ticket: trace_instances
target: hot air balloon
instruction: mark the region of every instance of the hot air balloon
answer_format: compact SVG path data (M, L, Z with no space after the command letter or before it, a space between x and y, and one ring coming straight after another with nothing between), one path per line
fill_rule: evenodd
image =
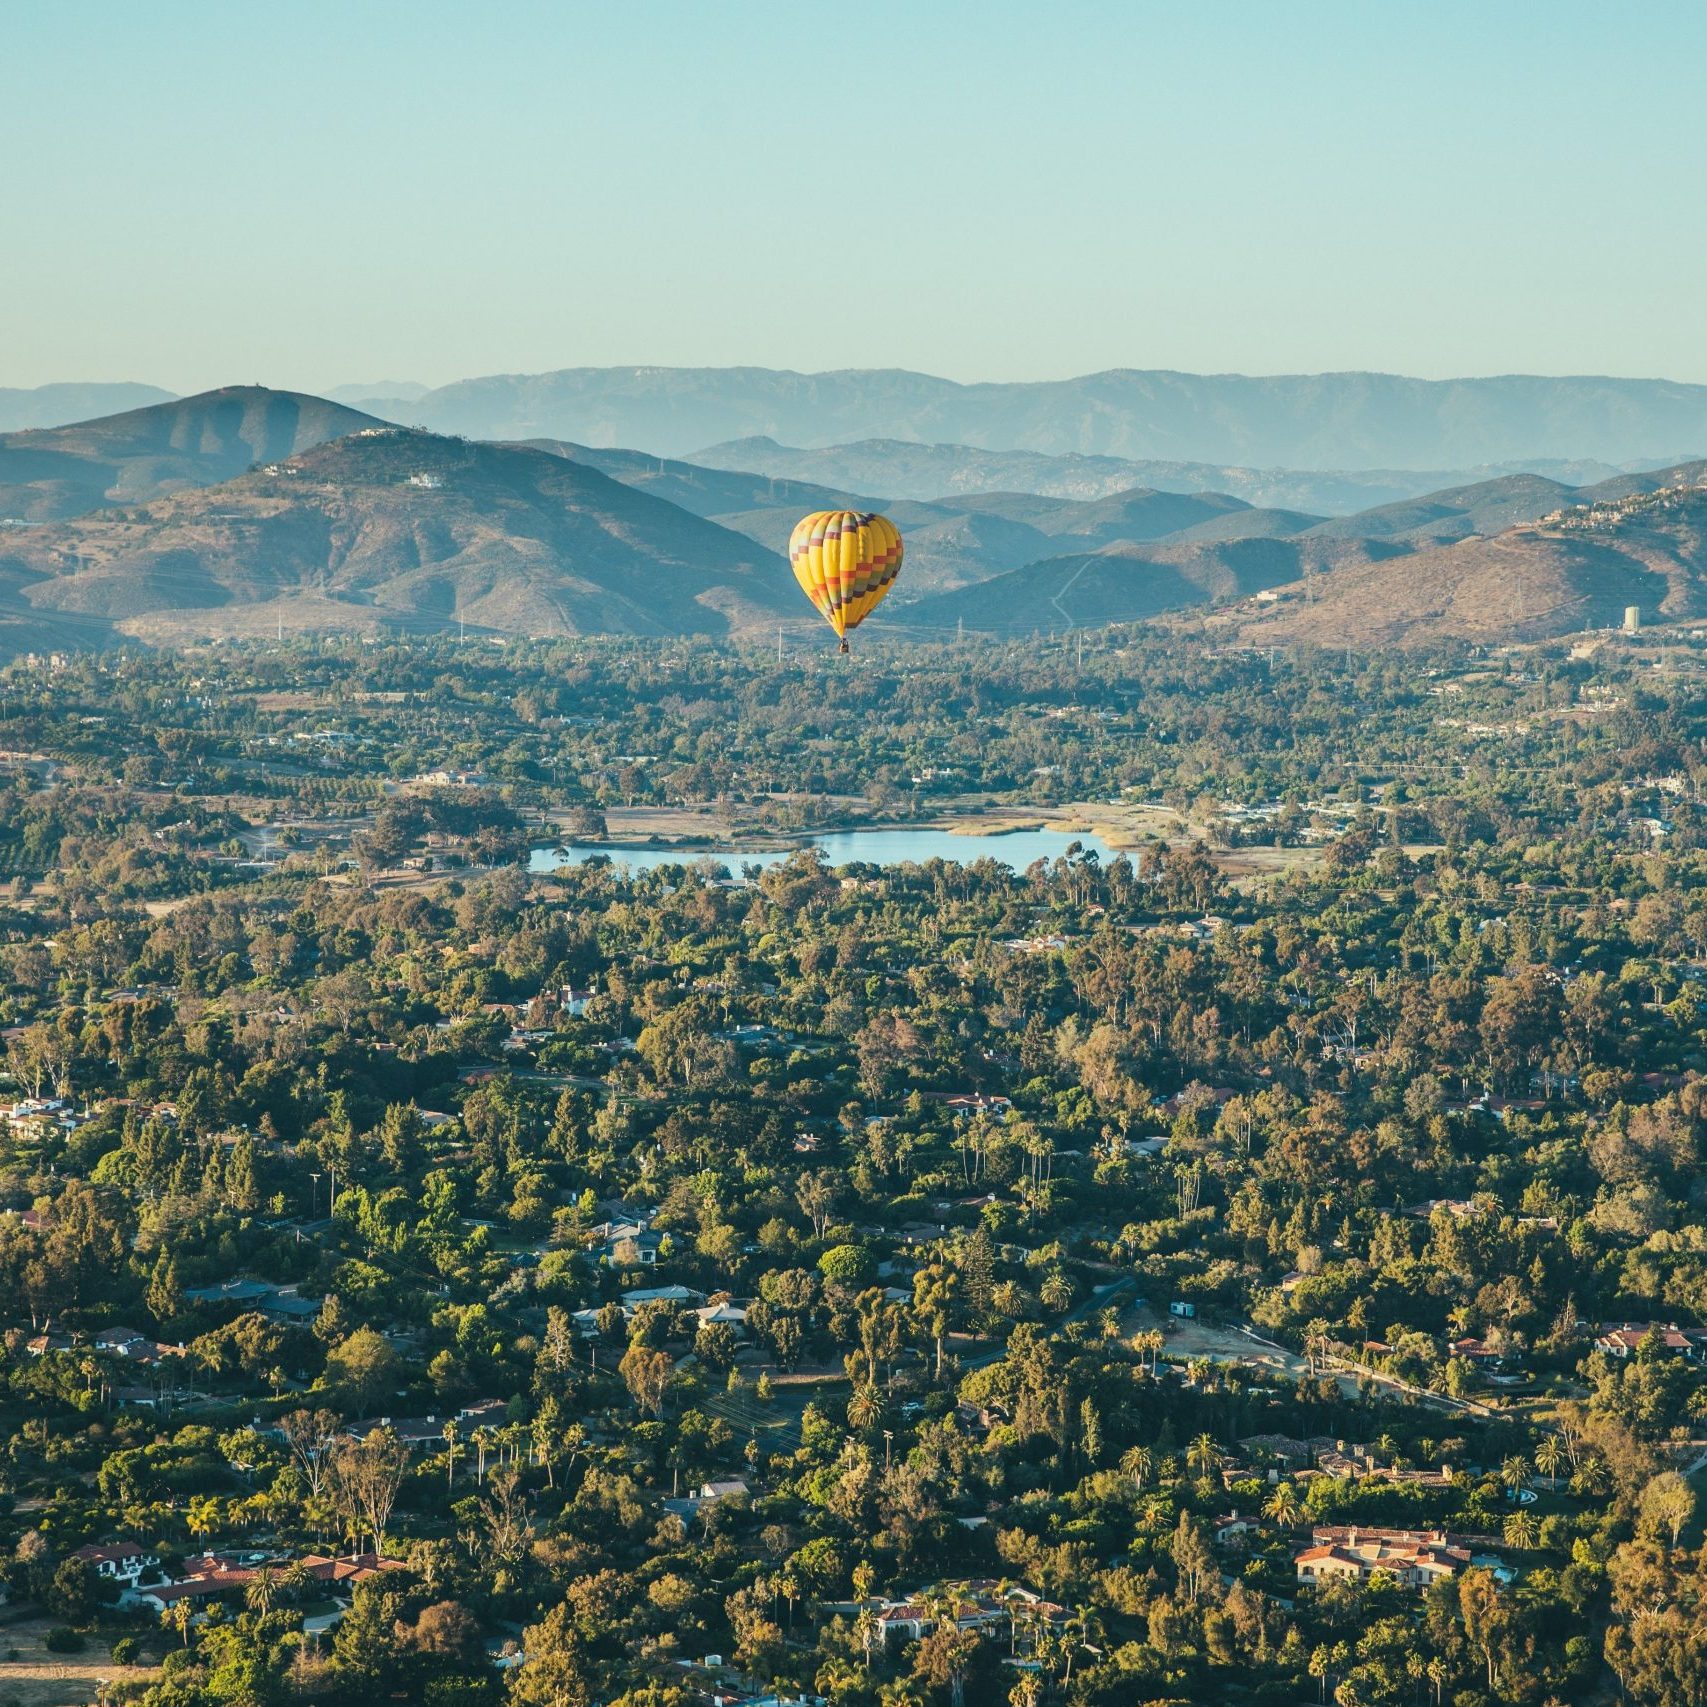
M790 561L800 586L840 638L840 652L849 651L846 637L883 600L899 574L904 553L900 533L885 516L848 510L830 510L807 515L794 527L789 546Z

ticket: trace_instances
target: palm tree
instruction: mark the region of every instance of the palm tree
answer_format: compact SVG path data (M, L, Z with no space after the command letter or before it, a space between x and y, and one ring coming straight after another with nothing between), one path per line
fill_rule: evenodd
M1009 1691L1009 1707L1041 1707L1043 1696L1043 1684L1039 1675L1033 1672L1022 1673Z
M1186 1454L1188 1467L1194 1470L1206 1480L1218 1462L1219 1456L1218 1449L1212 1435L1207 1432L1201 1432L1191 1441Z
M1311 1375L1317 1375L1325 1365L1325 1361L1329 1330L1329 1324L1325 1319L1317 1317L1311 1320L1305 1331L1304 1342L1308 1370Z
M1507 1547L1526 1550L1535 1548L1538 1538L1538 1526L1534 1515L1530 1511L1521 1509L1510 1513L1505 1517L1503 1527L1503 1538Z
M1437 1655L1428 1661L1426 1669L1428 1678L1434 1690L1436 1707L1438 1707L1442 1699L1444 1684L1449 1674L1449 1669L1444 1659Z
M1550 1479L1556 1479L1565 1461L1564 1447L1556 1435L1549 1434L1543 1438L1534 1455L1534 1461L1537 1472Z
M859 1690L864 1681L861 1671L846 1657L833 1655L822 1663L815 1674L814 1681L817 1690L833 1700L852 1695Z
M865 1383L854 1394L848 1403L847 1416L850 1426L861 1431L871 1428L881 1417L883 1408L881 1395L876 1387Z
M1275 1484L1264 1507L1264 1514L1272 1520L1289 1528L1297 1522L1299 1503L1296 1485L1288 1479Z
M1326 1645L1320 1645L1310 1653L1307 1664L1307 1670L1309 1675L1318 1679L1320 1686L1320 1700L1325 1704L1327 1684L1332 1665L1332 1652Z
M186 1525L192 1536L210 1537L220 1523L220 1501L218 1495L204 1495L191 1498L186 1515Z
M168 1628L173 1629L180 1635L183 1646L187 1648L195 1610L191 1601L186 1595L173 1601L162 1612L162 1623Z
M1159 1374L1159 1358L1166 1345L1166 1338L1161 1329L1151 1329L1147 1337L1151 1356L1151 1373L1153 1377Z
M1156 1360L1165 1342L1164 1337L1159 1330L1145 1330L1134 1335L1131 1342L1132 1348L1139 1356L1141 1369L1147 1367L1150 1374L1156 1374Z
M275 1601L279 1585L274 1573L270 1568L263 1566L258 1570L245 1589L245 1601L248 1608L262 1617L270 1613Z
M1510 1496L1514 1499L1527 1484L1529 1476L1529 1463L1521 1455L1513 1454L1502 1461L1499 1474Z
M883 1640L883 1633L875 1615L869 1607L862 1607L855 1621L853 1633L861 1648L866 1672L870 1671L873 1651Z
M446 1444L447 1470L447 1489L454 1485L454 1467L460 1436L457 1419L446 1420L442 1434Z
M1135 1489L1141 1490L1147 1485L1154 1471L1154 1461L1152 1449L1148 1445L1139 1444L1131 1447L1123 1454L1120 1463L1120 1470L1132 1479Z

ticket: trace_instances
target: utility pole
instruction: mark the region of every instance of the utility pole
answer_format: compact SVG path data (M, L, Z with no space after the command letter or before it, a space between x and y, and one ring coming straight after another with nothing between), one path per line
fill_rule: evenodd
M777 659L779 666L783 660L783 632L782 627L779 623L777 631Z

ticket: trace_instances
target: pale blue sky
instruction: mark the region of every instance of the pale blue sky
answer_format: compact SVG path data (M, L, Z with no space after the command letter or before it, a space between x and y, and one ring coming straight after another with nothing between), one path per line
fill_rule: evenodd
M1665 3L1129 0L599 3L174 0L0 0L0 385L136 378L182 390L249 379L299 387L608 364L900 365L972 380L1057 377L1116 365L1257 373L1369 367L1431 376L1518 371L1660 375L1706 382L1707 7Z

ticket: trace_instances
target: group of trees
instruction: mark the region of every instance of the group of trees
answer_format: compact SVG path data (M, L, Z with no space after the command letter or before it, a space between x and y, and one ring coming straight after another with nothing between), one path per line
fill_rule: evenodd
M73 1624L118 1616L67 1556L80 1543L134 1532L175 1567L191 1549L264 1541L277 1560L205 1621L151 1634L154 1707L391 1697L674 1707L685 1657L724 1652L752 1678L855 1703L1577 1700L1614 1679L1634 1701L1691 1701L1699 1523L1673 1447L1707 1419L1697 1360L1651 1335L1628 1358L1592 1349L1597 1321L1707 1321L1707 1247L1694 1185L1707 1134L1696 955L1707 930L1696 787L1705 767L1687 699L1643 682L1597 719L1585 666L1557 656L1463 678L1459 701L1527 728L1528 759L1440 725L1419 664L1256 658L1137 639L1086 655L948 649L837 679L710 648L232 652L217 692L172 659L127 656L14 679L8 747L54 757L0 792L0 836L61 871L0 910L0 1003L17 1094L62 1097L78 1116L26 1115L0 1141L0 1411L8 1582ZM712 857L632 876L596 862L531 880L518 865L528 812L712 795L759 816L783 793L857 792L907 811L911 776L940 768L1025 799L1056 789L1142 787L1189 827L1114 856L1084 845L1018 873L995 860L833 871L805 850L740 884ZM1297 1595L1291 1557L1312 1522L1440 1527L1496 1537L1516 1581L1476 1568L1423 1597L1378 1582ZM270 761L283 680L341 687L351 734L312 775ZM288 1559L331 1546L393 1555L326 1644L300 1638L313 1590ZM1204 1330L1251 1319L1294 1355L1282 1376L1175 1350L1161 1328L1167 1299L1191 1300ZM1296 1481L1243 1441L1270 1436L1368 1441L1382 1476ZM258 871L223 846L288 806L316 851ZM430 835L454 839L475 870L428 884L372 883ZM1233 881L1215 843L1323 841L1264 884ZM1004 1633L962 1629L956 1581L1023 1584ZM870 1602L931 1592L920 1640L883 1639ZM483 789L395 786L432 769L482 770ZM1259 1521L1242 1555L1214 1538L1230 1506ZM649 1235L608 1249L597 1228L644 1210ZM140 1363L101 1346L117 1326L155 1347ZM1422 1387L1481 1407L1448 1415L1405 1396ZM92 846L104 837L148 859L121 872ZM1271 818L1225 815L1272 792L1292 796ZM104 726L78 708L99 691L126 714ZM749 1491L673 1506L705 1481ZM625 1306L634 1286L689 1291ZM520 1665L489 1660L520 1629Z

